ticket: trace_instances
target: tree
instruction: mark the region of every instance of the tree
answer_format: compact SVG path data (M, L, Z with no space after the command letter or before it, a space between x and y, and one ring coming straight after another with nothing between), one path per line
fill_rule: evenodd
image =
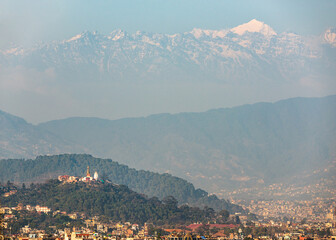
M103 171L101 175L100 173L100 177L102 181L103 179L103 182L110 181L108 174L107 175L106 171Z
M306 224L307 222L307 218L303 218L300 223L301 224Z
M8 192L10 190L12 185L10 181L8 180L6 185Z
M178 201L172 196L168 196L166 197L161 201L170 209L176 209L178 204Z
M224 209L225 210L221 210L218 214L218 222L221 223L225 223L227 222L230 215L228 211Z

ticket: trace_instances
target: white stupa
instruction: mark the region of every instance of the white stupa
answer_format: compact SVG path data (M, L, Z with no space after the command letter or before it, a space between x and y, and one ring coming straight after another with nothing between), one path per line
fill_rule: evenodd
M97 182L98 178L98 175L97 170L94 174L94 178Z

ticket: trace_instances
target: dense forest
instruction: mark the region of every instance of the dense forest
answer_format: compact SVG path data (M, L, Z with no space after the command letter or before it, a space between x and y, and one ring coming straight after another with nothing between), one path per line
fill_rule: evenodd
M139 223L151 222L159 225L161 224L184 223L216 221L223 222L227 221L229 216L226 210L217 213L211 208L206 207L202 209L185 205L178 207L177 200L171 196L165 197L161 202L157 197L148 198L131 190L126 186L100 182L101 181L88 183L81 182L71 183L63 183L57 180L50 180L42 184L31 184L30 187L23 187L19 189L17 193L8 197L1 197L0 200L4 206L12 207L16 206L20 203L24 205L34 205L48 206L54 211L58 210L70 213L76 212L85 214L88 216L103 216L108 218L113 221L127 221Z
M142 170L137 170L108 159L102 159L93 157L87 154L62 154L64 155L44 156L40 156L33 160L14 159L0 160L0 180L4 183L9 180L18 183L43 182L51 178L55 178L59 175L64 175L85 176L87 166L90 166L90 169L99 173L101 179L108 179L113 183L126 185L133 190L151 197L156 197L162 199L168 196L173 196L177 200L180 205L185 204L192 206L203 207L208 206L217 211L224 209L228 210L232 213L245 211L241 207L230 203L229 201L219 199L214 195L209 195L205 190L197 189L192 184L183 179L167 174L160 174Z

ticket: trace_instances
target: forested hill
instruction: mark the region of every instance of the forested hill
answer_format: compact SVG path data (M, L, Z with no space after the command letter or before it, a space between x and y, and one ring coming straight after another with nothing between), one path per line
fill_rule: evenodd
M0 197L1 201L4 206L14 207L21 203L24 205L38 205L50 207L54 211L58 210L70 213L76 212L80 213L84 213L89 216L104 216L114 221L118 221L138 223L152 222L156 224L175 223L189 223L201 221L205 222L217 219L226 222L228 214L222 211L217 215L213 209L207 208L202 209L185 206L178 207L177 202L173 197L168 197L161 201L154 197L149 199L144 196L132 191L126 186L99 182L85 183L83 182L69 183L64 184L57 180L50 180L45 184L31 185L30 188L20 188L17 193L6 198Z
M19 183L26 182L43 182L48 179L55 178L59 175L65 175L84 176L88 165L93 172L97 171L101 178L107 178L114 183L127 185L130 188L137 192L142 193L150 197L157 197L161 199L168 196L172 196L177 199L179 204L187 204L200 207L208 206L218 211L224 209L228 209L231 213L243 211L241 207L230 203L229 202L218 198L214 195L209 196L207 192L201 189L197 189L190 183L183 179L167 174L162 174L154 173L149 171L137 170L108 159L95 158L87 154L62 154L64 155L44 156L38 156L35 160L11 159L0 161L0 180L3 182L10 181Z

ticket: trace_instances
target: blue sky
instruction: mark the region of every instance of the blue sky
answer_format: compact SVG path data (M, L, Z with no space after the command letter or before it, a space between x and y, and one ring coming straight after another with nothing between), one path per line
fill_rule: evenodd
M62 40L70 37L85 30L107 33L115 29L122 29L129 32L134 32L138 30L152 32L173 33L190 31L194 28L215 29L231 28L255 18L268 24L278 32L292 31L302 35L320 35L327 27L336 26L336 0L283 0L279 1L265 0L173 0L148 0L144 1L134 0L99 1L81 0L52 0L48 1L44 0L25 1L21 0L1 0L0 5L0 17L1 47L7 47L10 41L17 44L28 45L41 41Z

